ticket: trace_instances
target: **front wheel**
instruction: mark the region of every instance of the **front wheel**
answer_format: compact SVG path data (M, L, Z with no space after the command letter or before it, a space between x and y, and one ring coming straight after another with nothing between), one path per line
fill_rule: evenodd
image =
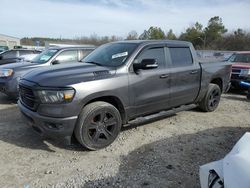
M117 137L120 131L122 124L121 116L118 110L112 105L108 103L99 101L101 102L94 102L87 105L83 108L79 116L74 132L76 137L80 144L87 148L91 150L96 150L104 148L111 144Z
M220 101L221 95L221 90L219 86L215 84L209 84L208 89L206 94L202 100L199 104L199 108L206 112L211 112L215 110L218 106Z

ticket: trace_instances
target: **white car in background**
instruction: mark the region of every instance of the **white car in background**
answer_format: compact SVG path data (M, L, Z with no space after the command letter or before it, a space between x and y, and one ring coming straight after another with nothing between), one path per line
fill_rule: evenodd
M200 178L201 188L250 188L250 133L245 133L244 135L237 143L233 148L230 153L226 155L224 159L207 164L200 167Z

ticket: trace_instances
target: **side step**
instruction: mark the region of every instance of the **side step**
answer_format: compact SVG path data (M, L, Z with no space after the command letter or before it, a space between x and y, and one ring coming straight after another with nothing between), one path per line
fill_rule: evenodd
M179 107L175 108L165 111L161 111L161 112L142 117L139 117L135 119L128 122L128 124L124 125L124 127L129 126L132 124L137 124L143 122L151 121L159 119L173 115L179 112L189 110L197 107L197 105L193 104L189 104L191 105L183 105Z

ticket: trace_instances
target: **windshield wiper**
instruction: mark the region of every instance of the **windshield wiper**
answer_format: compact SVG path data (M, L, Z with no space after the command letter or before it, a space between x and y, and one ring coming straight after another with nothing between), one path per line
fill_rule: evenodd
M86 61L88 62L83 62L86 63L93 64L99 66L103 66L103 65L97 62L91 61Z

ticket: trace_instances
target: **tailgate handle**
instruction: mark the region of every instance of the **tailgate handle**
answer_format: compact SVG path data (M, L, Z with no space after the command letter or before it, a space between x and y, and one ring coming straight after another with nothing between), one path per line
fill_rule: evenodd
M198 70L193 70L189 73L191 74L195 74L198 73Z
M160 75L161 80L162 79L167 78L170 76L167 74L164 74Z

